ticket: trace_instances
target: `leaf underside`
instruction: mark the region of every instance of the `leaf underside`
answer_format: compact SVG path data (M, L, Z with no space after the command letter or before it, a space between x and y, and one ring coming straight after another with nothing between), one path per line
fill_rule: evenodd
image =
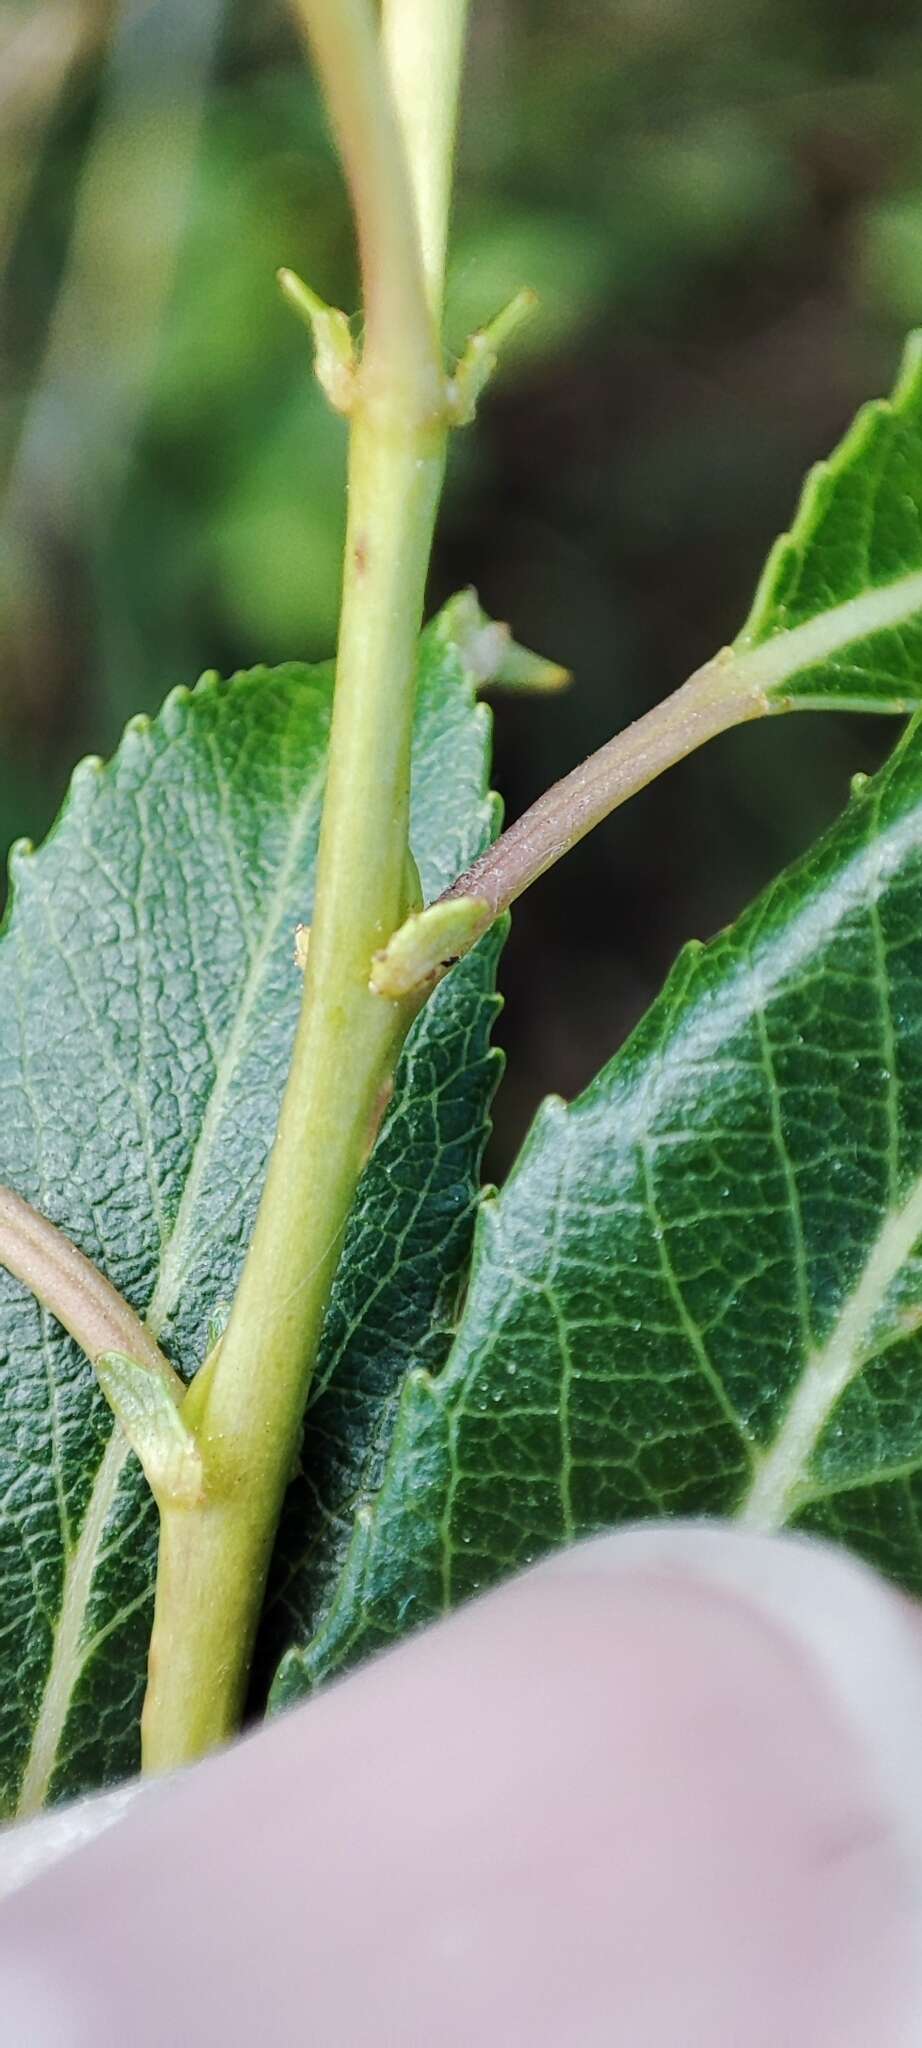
M111 765L82 764L59 823L38 855L21 849L12 860L13 901L0 944L0 1177L44 1210L146 1317L175 1366L188 1378L209 1349L209 1320L231 1296L254 1216L301 996L292 934L310 915L331 695L330 670L293 665L173 693L156 722L134 721ZM122 1777L136 1768L153 1584L157 1518L147 1488L82 1354L26 1291L0 1268L0 1813L22 1812ZM335 1524L386 1440L385 1413L359 1414L360 1400L385 1402L410 1357L436 1358L468 1248L496 1056L488 1052L498 934L442 986L411 1034L380 1146L395 1179L386 1214L363 1193L340 1272L323 1359L356 1377L348 1455L298 1481L324 1534L307 1542L290 1501L269 1639L275 1653L286 1643L286 1587L318 1586L340 1539ZM423 638L414 755L413 844L427 894L436 894L485 844L496 821L486 787L489 722L449 636L437 623ZM366 1333L378 1315L391 1335L364 1387Z
M768 1530L791 1524L839 1538L918 1593L922 1587L922 725L915 721L886 768L854 798L839 825L710 947L689 946L641 1028L575 1104L545 1103L505 1190L480 1210L468 1301L448 1363L437 1377L416 1370L406 1379L380 1493L357 1527L335 1601L311 1640L284 1661L272 1698L282 1705L364 1655L571 1538L643 1516L724 1514Z

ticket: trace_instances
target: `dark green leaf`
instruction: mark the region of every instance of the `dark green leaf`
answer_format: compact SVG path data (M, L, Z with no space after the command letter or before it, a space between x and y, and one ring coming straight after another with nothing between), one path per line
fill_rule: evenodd
M922 334L911 336L894 397L864 406L836 452L809 475L792 530L779 539L768 560L749 619L734 646L735 666L781 707L832 708L905 712L922 701Z
M839 1536L918 1592L922 1587L922 720L917 720L882 773L856 793L842 822L725 935L683 953L662 996L628 1044L573 1106L546 1103L504 1192L480 1211L469 1294L453 1350L440 1375L416 1369L406 1378L381 1489L357 1527L335 1598L311 1642L284 1662L273 1695L280 1703L569 1538L645 1515L726 1514L767 1530L789 1523Z
M13 861L14 899L0 947L0 1175L64 1229L146 1317L175 1365L188 1377L206 1354L211 1315L230 1297L251 1227L301 995L292 932L310 913L331 691L330 672L292 665L174 693L155 722L134 722L112 764L83 763L58 826L38 855L21 848ZM135 1769L149 1627L157 1519L144 1482L83 1356L19 1284L0 1273L0 1812L22 1811L112 1780ZM484 1044L492 1012L493 943L420 1019L404 1060L400 1093L382 1142L401 1181L387 1214L365 1199L351 1232L326 1359L360 1341L361 1318L351 1306L378 1276L388 1293L392 1377L451 1305L440 1298L442 1267L450 1296L467 1248L484 1122L494 1076ZM413 840L427 893L443 887L487 839L493 814L485 790L488 723L447 629L435 626L424 640L414 761ZM390 1270L400 1256L403 1293Z

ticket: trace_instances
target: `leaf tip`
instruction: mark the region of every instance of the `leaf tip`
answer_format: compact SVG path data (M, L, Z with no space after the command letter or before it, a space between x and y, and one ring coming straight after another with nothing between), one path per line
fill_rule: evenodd
M103 758L95 754L91 754L84 757L75 765L70 778L70 787L72 791L79 791L82 787L96 782L104 768Z
M176 714L184 713L192 701L193 692L187 685L179 684L170 691L164 701L161 712L161 718L167 728Z

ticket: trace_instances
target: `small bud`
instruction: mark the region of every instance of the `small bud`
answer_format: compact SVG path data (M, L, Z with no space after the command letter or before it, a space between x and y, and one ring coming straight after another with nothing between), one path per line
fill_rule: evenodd
M525 694L553 692L567 686L572 679L569 671L521 646L513 640L508 624L490 619L482 609L474 589L468 589L461 592L444 607L438 622L439 637L455 647L467 676L476 688L494 687Z
M315 370L319 382L334 409L347 414L351 410L354 396L356 365L354 345L345 313L328 305L293 271L284 267L276 274L284 297L311 331L315 349Z
M486 900L470 897L457 897L439 901L407 919L393 935L387 946L374 955L369 985L373 993L392 999L402 998L436 981L453 961L467 951L492 922L494 914Z
M115 1351L102 1354L94 1361L100 1386L143 1470L155 1499L181 1506L194 1506L203 1498L204 1482L201 1454L170 1389L156 1372Z
M537 295L530 288L523 288L488 325L471 336L455 371L447 386L448 413L452 425L467 425L474 419L479 396L495 371L503 345L535 310L538 303Z

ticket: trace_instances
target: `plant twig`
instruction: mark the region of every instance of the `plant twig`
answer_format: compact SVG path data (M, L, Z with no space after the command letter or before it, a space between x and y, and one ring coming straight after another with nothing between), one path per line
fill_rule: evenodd
M426 291L434 319L441 318L452 174L468 0L433 0L421 9L418 0L382 0L382 34L384 51L412 178Z
M257 1221L228 1326L214 1357L193 1383L183 1412L205 1462L205 1492L200 1506L163 1511L149 1685L142 1726L144 1768L157 1771L194 1758L233 1732L241 1714L252 1647L277 1520L298 1444L307 1392L349 1208L374 1132L378 1105L417 1006L416 998L383 1002L368 989L372 958L413 906L407 895L410 750L417 642L431 540L444 467L448 413L439 345L423 275L417 217L429 173L406 152L368 0L296 0L298 17L308 32L342 148L356 215L366 313L365 347L350 393L349 515L329 765L303 1005L288 1080ZM402 35L426 40L433 0L402 0ZM463 0L437 0L442 17L463 13ZM453 111L445 110L442 129L453 128Z
M0 1185L0 1263L26 1286L85 1351L101 1388L142 1468L163 1515L170 1505L197 1505L203 1497L204 1471L198 1448L182 1414L187 1394L186 1385L161 1352L150 1331L113 1286L64 1233L14 1191Z
M39 1301L77 1342L94 1365L106 1353L121 1353L155 1376L178 1403L185 1394L185 1385L159 1348L147 1327L112 1285L60 1230L13 1190L0 1185L0 1263L36 1295Z
M389 389L406 382L416 399L422 383L435 410L440 406L438 351L424 283L416 205L394 97L389 91L370 0L293 0L295 14L314 54L351 191L361 265L366 337L362 371L368 384L380 362ZM412 0L412 11L419 32L420 0ZM456 11L449 0L445 12Z
M730 652L706 664L673 694L611 740L542 795L432 906L411 916L374 959L371 985L378 994L391 1000L420 991L463 954L524 891L611 812L707 740L736 725L785 707L770 704L760 687L741 674Z

